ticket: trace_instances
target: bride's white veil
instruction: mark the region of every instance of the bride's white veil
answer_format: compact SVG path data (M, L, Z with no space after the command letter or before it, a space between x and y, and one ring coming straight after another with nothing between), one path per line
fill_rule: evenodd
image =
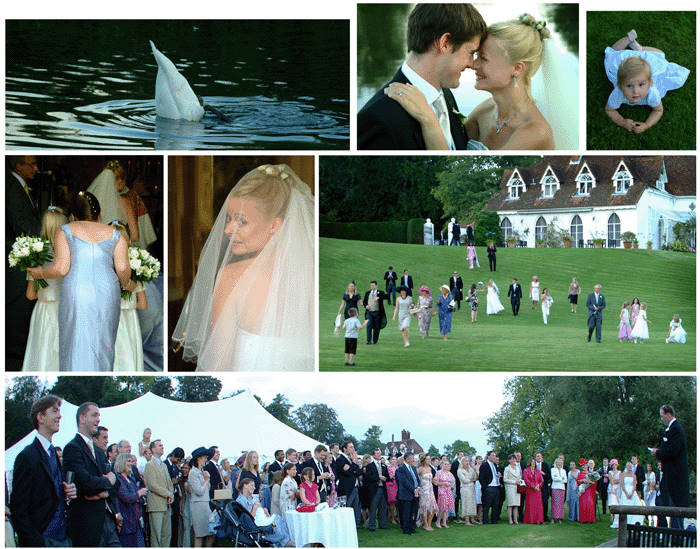
M126 214L120 204L119 199L115 174L109 167L105 167L92 182L87 190L96 197L100 205L102 222L108 224L115 220L126 223L127 219Z
M312 195L307 185L286 165L265 165L249 172L232 189L216 219L200 255L196 276L171 339L182 344L184 361L197 361L197 369L209 371L254 370L314 370L315 307L314 246L314 212ZM283 221L255 258L234 256L231 243L236 236L224 233L230 219L227 205L233 195L262 202L262 207L278 213L271 214ZM216 322L212 321L216 295L219 313ZM230 287L228 274L235 273L235 283Z
M562 51L552 38L543 40L543 59L540 68L532 79L531 92L538 108L551 127L553 134L555 149L562 150L578 150L579 125L578 127L578 63L572 60L573 54L568 54Z

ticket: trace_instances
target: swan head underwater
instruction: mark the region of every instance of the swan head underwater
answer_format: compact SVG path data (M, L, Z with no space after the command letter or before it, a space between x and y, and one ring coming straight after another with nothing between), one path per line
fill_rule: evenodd
M178 71L173 62L157 49L152 41L149 41L158 66L155 95L156 109L157 116L172 119L177 119L191 121L198 121L204 116L205 110L198 97L194 92L185 77Z

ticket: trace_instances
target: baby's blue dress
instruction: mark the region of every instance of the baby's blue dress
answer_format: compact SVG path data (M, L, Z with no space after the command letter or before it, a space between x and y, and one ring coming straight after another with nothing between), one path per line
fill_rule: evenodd
M114 250L121 234L115 229L111 238L99 242L91 243L72 235L69 225L62 225L70 251L70 268L62 283L59 310L59 363L60 371L113 371L115 342L120 318L120 284L114 268Z
M615 50L610 47L606 47L604 65L607 77L614 87L608 99L608 106L613 109L617 109L623 104L631 104L624 96L617 83L617 74L620 64L629 57L640 57L649 63L652 71L652 77L653 83L645 97L632 105L655 107L659 105L666 92L682 87L687 79L690 70L675 63L667 62L664 54L660 52L647 51L623 50Z

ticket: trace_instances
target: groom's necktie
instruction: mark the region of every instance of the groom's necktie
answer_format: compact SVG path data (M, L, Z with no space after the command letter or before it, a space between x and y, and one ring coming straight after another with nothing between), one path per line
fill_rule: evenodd
M441 93L433 103L438 119L439 124L450 150L452 141L449 118L444 94Z

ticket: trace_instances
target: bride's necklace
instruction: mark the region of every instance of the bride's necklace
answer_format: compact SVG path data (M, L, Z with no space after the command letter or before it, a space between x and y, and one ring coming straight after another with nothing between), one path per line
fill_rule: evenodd
M515 108L512 115L501 123L499 123L498 118L498 111L496 118L496 134L499 134L503 128L507 126L510 122L520 114L522 107L527 103L528 99L527 97L522 103Z

